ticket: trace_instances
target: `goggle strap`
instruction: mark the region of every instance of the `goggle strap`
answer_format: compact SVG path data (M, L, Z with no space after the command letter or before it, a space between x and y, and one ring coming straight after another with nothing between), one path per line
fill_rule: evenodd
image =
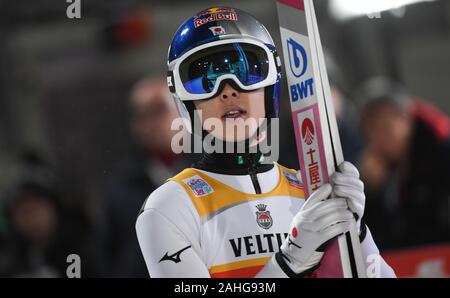
M167 84L171 93L175 93L176 91L174 79L173 71L168 71L167 74Z
M281 64L282 66L281 60L277 52L275 51L273 52L275 63L276 63L277 71L280 72L281 72Z

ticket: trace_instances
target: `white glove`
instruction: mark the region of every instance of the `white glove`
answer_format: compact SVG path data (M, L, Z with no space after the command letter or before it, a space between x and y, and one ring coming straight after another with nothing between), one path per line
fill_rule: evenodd
M335 172L330 178L330 183L333 189L332 194L333 197L346 198L350 210L357 215L356 217L357 221L358 233L360 233L361 229L361 219L364 213L365 203L364 184L359 178L359 173L357 169L354 165L349 162L345 161L339 165L339 172Z
M332 192L332 188L330 184L325 184L313 193L301 208L294 218L290 228L290 234L281 247L281 253L276 256L278 263L287 275L286 264L295 274L300 274L318 265L323 255L322 245L335 237L348 231L350 227L351 221L354 217L353 213L348 209L347 200L344 198L334 198L328 199Z

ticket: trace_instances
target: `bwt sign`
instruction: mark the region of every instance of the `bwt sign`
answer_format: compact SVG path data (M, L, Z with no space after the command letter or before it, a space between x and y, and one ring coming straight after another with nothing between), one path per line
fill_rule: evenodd
M297 42L294 39L290 38L286 40L287 44L289 60L289 65L291 72L294 76L294 77L299 78L303 76L307 70L308 64L307 54L304 48ZM314 95L314 83L313 78L309 78L296 83L289 86L289 91L291 96L291 100L295 102L300 99L304 99L310 96Z

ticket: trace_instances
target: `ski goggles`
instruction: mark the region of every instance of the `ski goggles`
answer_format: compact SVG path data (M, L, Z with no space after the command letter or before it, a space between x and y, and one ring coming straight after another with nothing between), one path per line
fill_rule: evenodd
M167 81L171 92L176 93L181 100L200 100L214 97L217 93L222 81L229 79L234 81L241 90L246 91L251 91L275 84L279 77L281 69L281 62L275 50L271 50L268 46L256 40L242 39L235 39L221 40L201 46L189 51L178 59L173 61L169 66Z

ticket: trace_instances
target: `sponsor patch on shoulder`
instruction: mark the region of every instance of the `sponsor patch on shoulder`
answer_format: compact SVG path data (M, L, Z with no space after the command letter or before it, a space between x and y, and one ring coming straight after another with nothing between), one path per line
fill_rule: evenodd
M284 174L289 184L294 187L299 188L303 188L303 185L299 180L296 175L296 174L291 173L286 170L283 170Z
M195 175L193 176L183 180L183 182L187 184L191 189L194 193L196 197L201 197L209 194L213 192L213 190L211 186L203 179L199 176Z

